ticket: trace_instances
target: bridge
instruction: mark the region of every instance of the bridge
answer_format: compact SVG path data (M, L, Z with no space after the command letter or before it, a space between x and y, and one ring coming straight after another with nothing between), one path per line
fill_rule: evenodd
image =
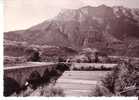
M45 62L26 62L28 63L13 65L15 66L5 66L4 69L4 79L7 78L9 78L13 80L19 84L19 86L21 86L25 85L26 80L28 79L32 72L36 71L40 74L41 78L44 74L46 70L50 70L51 71L56 68L56 67L58 64L59 63ZM106 67L113 67L116 65L114 64L110 64L94 63L72 63L74 64L68 63L63 63L61 64L67 65L71 65L70 69L71 68L73 67L71 66L77 67L84 66L82 65L86 66L90 66L93 65L91 66L101 67L102 65ZM9 85L11 86L7 86L9 87L13 87L13 85ZM6 82L8 82L3 81L7 84ZM3 87L6 88L8 87ZM48 77L50 77L49 75Z
M51 69L53 68L58 64L54 63L50 63L46 62L48 63L42 62L30 62L23 64L19 65L21 64L9 67L4 67L4 77L6 77L14 79L17 83L21 85L21 86L25 84L26 79L28 79L28 78L31 74L32 72L37 71L42 77L46 69L52 70Z

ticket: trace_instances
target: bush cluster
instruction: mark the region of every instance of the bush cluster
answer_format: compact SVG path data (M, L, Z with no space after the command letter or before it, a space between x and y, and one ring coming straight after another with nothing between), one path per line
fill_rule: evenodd
M52 97L55 96L63 96L61 97L65 96L65 94L62 88L51 85L50 86L44 87L42 91L42 96Z
M135 68L135 66L128 62L123 62L121 63L114 68L113 68L112 72L105 77L102 81L103 86L107 88L110 92L116 95L129 96L135 96L137 95L135 90L137 87L138 76L137 71ZM130 94L129 92L130 90ZM131 89L128 89L129 88Z
M41 86L34 90L30 88L26 89L26 90L21 92L21 93L17 95L13 94L13 96L20 96L24 97L31 96L38 96L53 97L57 97L55 96L61 97L65 96L65 94L62 88L54 86L53 84L51 84L47 85Z
M82 66L79 68L75 67L74 66L72 70L83 71L100 71L98 70L103 71L108 71L112 69L113 68L110 68L103 66L96 68L98 67L92 66Z
M112 96L113 95L106 87L102 86L96 85L95 89L91 90L90 94L88 96L92 97L93 96L97 97L100 96Z

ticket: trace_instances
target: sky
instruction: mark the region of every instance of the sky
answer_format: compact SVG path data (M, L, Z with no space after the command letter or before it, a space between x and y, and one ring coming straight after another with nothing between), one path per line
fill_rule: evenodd
M98 6L102 4L108 5L109 6L113 6L118 5L127 7L132 8L139 8L139 0L5 0L4 3L4 31L10 31L26 29L32 26L42 22L45 20L51 19L52 18L56 16L60 11L60 10L65 8L72 9L79 8L88 5L94 6Z

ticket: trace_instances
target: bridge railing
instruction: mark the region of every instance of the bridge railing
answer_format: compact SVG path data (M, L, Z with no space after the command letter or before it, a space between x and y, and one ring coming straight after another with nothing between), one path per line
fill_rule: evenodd
M22 64L18 64L14 66L4 67L4 71L9 70L19 69L30 68L37 67L41 67L49 65L54 65L58 63L46 62L48 63L44 62L27 62L29 63Z

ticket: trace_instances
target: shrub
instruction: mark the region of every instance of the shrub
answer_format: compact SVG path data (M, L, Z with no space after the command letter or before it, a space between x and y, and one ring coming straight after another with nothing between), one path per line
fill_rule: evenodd
M109 91L116 94L121 92L123 91L128 87L134 86L136 84L136 80L138 80L137 77L137 72L134 67L134 66L127 62L124 62L120 64L114 68L113 68L112 72L105 77L102 81L103 85L104 86L109 89ZM124 96L128 96L131 95L127 93L127 95L125 92Z
M107 88L110 92L114 93L115 92L114 88L115 82L115 77L116 79L115 75L111 74L107 74L107 75L102 81L103 86Z
M92 68L91 65L90 67L89 65L88 70L90 70L91 72Z
M112 96L112 92L111 94L108 89L106 87L102 86L100 86L96 85L95 89L91 90L91 94L90 92L89 96Z
M56 70L59 70L63 72L67 70L69 70L71 65L67 65L63 63L58 63L56 67Z
M100 67L101 70L104 70L105 68L102 64Z
M26 97L31 95L34 91L33 89L28 86L26 90L20 92L20 94L15 95L17 96Z
M40 62L41 60L40 54L39 51L32 50L32 52L30 53L28 58L26 59L29 61Z
M66 62L66 57L61 57L63 56L59 57L61 56L58 57L58 62Z
M48 85L40 86L36 89L34 90L29 87L24 91L23 91L18 95L14 95L17 96L24 96L22 97L31 96L42 96L51 97L58 96L62 97L66 95L65 94L62 88L54 86L53 84L50 84L47 86Z
M61 97L65 96L64 92L62 88L53 86L54 85L49 85L48 87L44 87L43 90L42 96L52 97L55 96L63 96Z
M78 68L74 67L73 66L73 70L80 70Z
M83 65L80 69L80 70L84 70L84 69Z
M81 63L81 60L79 59L77 59L77 63Z

